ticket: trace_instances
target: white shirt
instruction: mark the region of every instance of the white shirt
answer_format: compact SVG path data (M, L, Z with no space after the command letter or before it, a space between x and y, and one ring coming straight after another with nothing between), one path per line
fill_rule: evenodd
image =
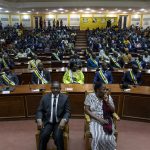
M43 71L41 71L40 75L43 77ZM38 77L38 85L40 83L40 79Z
M148 55L147 57L143 56L143 60L147 63L150 63L150 56Z
M52 94L51 97L51 111L50 122L53 123L53 108L54 98L54 94ZM56 122L58 122L57 113L57 109L58 103L59 93L56 97L56 101L55 112L56 118Z

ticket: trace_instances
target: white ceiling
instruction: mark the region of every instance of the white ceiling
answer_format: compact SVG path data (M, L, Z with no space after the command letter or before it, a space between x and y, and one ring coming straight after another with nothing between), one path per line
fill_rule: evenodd
M45 13L50 12L54 12L52 11L57 10L58 13L72 12L77 13L82 9L84 14L84 11L88 11L86 10L86 8L91 8L93 11L89 11L87 12L91 13L100 12L105 13L109 11L119 13L121 13L116 11L119 9L121 12L132 13L139 12L146 13L150 13L150 0L0 0L0 7L4 8L0 10L1 12L5 12L7 10L11 12L15 12L19 11L20 12L24 12L31 11L31 13L40 12ZM64 8L64 10L60 11L58 9L60 8ZM101 8L105 8L104 9L102 12ZM132 8L132 10L127 10L130 8ZM140 11L140 9L145 9L142 11Z

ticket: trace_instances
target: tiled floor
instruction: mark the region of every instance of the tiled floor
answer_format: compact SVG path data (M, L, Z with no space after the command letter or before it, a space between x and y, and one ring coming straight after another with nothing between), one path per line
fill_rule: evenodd
M36 150L35 137L36 125L34 121L32 120L27 120L25 121L8 121L0 122L0 150ZM118 139L118 150L150 150L150 124L148 123L129 121L121 120L118 124L118 130L119 134ZM84 120L80 119L71 119L70 122L70 129L69 146L69 150L84 150L84 137L83 133L84 129Z

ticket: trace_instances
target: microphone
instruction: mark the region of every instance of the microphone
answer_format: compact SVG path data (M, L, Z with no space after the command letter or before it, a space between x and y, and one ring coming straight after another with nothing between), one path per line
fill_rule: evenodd
M30 92L32 89L29 81L29 86Z

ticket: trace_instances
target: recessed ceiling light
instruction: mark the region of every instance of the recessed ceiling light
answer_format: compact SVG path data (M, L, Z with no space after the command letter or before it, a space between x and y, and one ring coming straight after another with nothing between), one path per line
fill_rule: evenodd
M22 12L24 13L20 13L26 15L28 14L26 12Z
M92 10L90 8L86 8L87 11Z
M83 10L79 10L79 12L83 12Z
M51 11L55 13L59 11L56 10Z
M64 12L61 12L62 15Z
M121 12L121 10L117 10L117 12Z
M141 8L143 9L140 9L140 11L144 11L146 9Z
M101 13L103 12L99 12L97 13Z
M84 13L88 14L91 13L87 11Z
M110 13L114 14L116 12L112 11Z
M9 13L8 9L7 11L6 9L5 13Z
M4 9L0 7L0 11L2 9Z
M74 11L70 13L74 14L77 12Z
M127 10L131 11L133 9L130 8Z
M104 8L99 9L102 10L104 10Z
M122 13L126 14L128 12L125 11Z
M31 11L26 11L29 13L31 13Z
M95 12L95 10L91 10L91 12Z
M62 8L57 9L60 11L65 10Z
M65 12L68 12L68 10L65 10Z

